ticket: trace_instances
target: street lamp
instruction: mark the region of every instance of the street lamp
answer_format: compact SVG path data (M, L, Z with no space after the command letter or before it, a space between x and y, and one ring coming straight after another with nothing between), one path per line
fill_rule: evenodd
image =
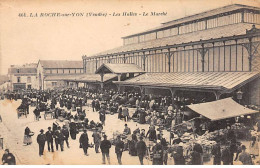
M239 105L242 98L243 93L240 89L239 91L237 91L236 95L237 93L237 98L239 101Z

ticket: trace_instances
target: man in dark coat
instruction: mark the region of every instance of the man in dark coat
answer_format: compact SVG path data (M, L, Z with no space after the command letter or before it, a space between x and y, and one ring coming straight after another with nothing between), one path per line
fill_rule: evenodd
M105 109L103 108L101 108L99 112L99 118L103 126L104 124L105 126L105 121L106 117L105 114L106 116L105 111Z
M95 112L95 100L93 99L91 104L92 106L93 112Z
M150 126L150 127L146 135L146 137L149 136L149 141L153 141L157 140L157 138L156 131L154 126Z
M201 165L201 157L200 153L196 151L192 151L191 154L191 164L194 165Z
M84 130L80 137L79 141L80 145L83 149L85 155L88 156L88 153L87 153L89 141L87 131L85 128Z
M37 142L39 145L39 156L42 156L43 154L45 144L46 140L46 136L45 136L43 128L42 130L41 128L40 133L37 137Z
M183 155L183 147L182 146L178 146L177 149L176 153L173 154L174 161L175 165L185 165L185 159Z
M53 153L54 152L53 145L53 131L51 131L51 127L48 127L48 131L45 133L48 146L48 150L50 153L50 147Z
M70 129L70 133L71 139L75 140L76 139L77 131L77 127L75 122L73 121L75 120L71 121L71 123L69 125Z
M124 148L124 143L121 139L120 135L116 137L118 138L117 139L115 143L115 152L117 156L118 164L121 165L122 165L122 160L121 162L122 155Z
M2 157L2 164L5 165L16 165L16 160L13 154L9 152L9 149L6 149L5 152Z
M136 134L132 134L132 140L128 142L130 143L128 144L129 150L129 154L132 156L137 156L137 151L135 147L136 147L137 142L137 138Z
M59 128L54 132L54 136L55 140L56 150L58 150L58 149L59 144L62 152L64 149L64 136L62 132L61 131L61 127L57 127Z
M95 102L95 110L98 111L100 110L100 104L98 98Z
M107 156L108 163L110 164L109 149L111 148L111 144L109 140L107 140L107 136L105 134L104 136L104 140L102 141L101 142L100 148L102 153L102 164L106 164L105 156L106 158Z
M157 140L157 142L155 146L154 146L152 150L153 152L153 160L152 164L155 165L163 165L163 146L161 145L159 140Z
M143 136L140 136L140 140L137 142L136 146L137 154L139 158L140 164L143 165L143 159L146 154L147 147L144 141L143 140Z
M220 144L218 141L217 144L213 146L212 153L212 154L214 157L213 164L216 165L221 165L221 149Z
M230 157L231 156L230 149L227 145L223 150L221 155L221 159L223 163L223 165L230 165L231 164Z
M203 156L202 158L203 154L203 150L201 145L197 143L196 142L193 148L193 151L198 152L194 154L196 155L197 153L201 156L199 158L201 159L197 161L197 160L195 161L200 162L201 166L203 163Z
M147 115L145 111L143 110L140 111L139 122L141 124L145 124L146 122L145 118Z
M64 136L64 140L66 143L68 148L69 148L69 144L68 140L69 136L69 131L66 127L65 125L64 125L61 131Z
M35 110L33 112L35 115L36 120L39 121L40 115L40 111L38 105Z

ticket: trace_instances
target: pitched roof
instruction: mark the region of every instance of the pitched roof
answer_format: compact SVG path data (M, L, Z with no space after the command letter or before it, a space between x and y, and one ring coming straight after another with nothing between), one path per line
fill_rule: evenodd
M246 29L251 29L253 24L242 23L238 23L238 24L229 25L213 28L208 29L189 33L172 36L164 38L157 39L144 42L131 44L122 46L109 50L93 55L93 57L98 56L115 53L124 52L149 48L171 45L184 43L188 43L192 41L208 40L213 39L224 37L228 37L236 35L241 35L246 34ZM260 28L260 25L256 25L256 28Z
M215 16L218 15L224 14L225 13L234 11L242 9L249 9L259 11L260 9L256 7L244 5L238 4L234 4L226 6L225 6L218 8L217 8L203 12L188 16L166 22L162 23L162 25L145 31L133 34L124 37L122 38L126 38L134 36L148 33L167 28L167 27L171 27L193 21L197 21L197 20Z
M224 92L231 92L236 89L253 80L260 77L260 73L256 72L184 72L180 73L147 73L128 80L122 81L115 81L114 83L125 85L139 85L146 86L165 87L169 87L181 89L197 89L212 90L216 90Z
M77 61L61 60L39 60L39 64L40 62L44 69L45 68L58 68L62 69L67 68L82 68L83 70L83 62L81 61Z
M45 81L64 81L81 82L97 83L101 82L101 76L98 74L76 74L72 75L57 75L47 76L45 79ZM114 74L105 74L104 77L104 82L105 82L114 78L118 76Z
M198 104L188 105L189 108L198 113L214 121L219 120L230 118L238 116L251 114L259 112L260 111L253 110L245 107L237 103L231 98L226 98L224 99L223 99L211 102L203 103Z
M134 64L115 64L105 63L103 64L97 69L95 73L101 73L103 70L103 73L113 73L117 74L122 73L144 73L145 71L141 69L138 65Z

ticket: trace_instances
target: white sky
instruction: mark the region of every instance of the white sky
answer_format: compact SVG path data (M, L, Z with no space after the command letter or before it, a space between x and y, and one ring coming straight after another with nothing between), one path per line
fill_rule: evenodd
M70 0L64 0L55 2L43 0L36 0L32 1L26 0L0 0L0 74L6 74L9 66L15 64L35 63L40 59L57 60L61 59L68 60L81 60L82 55L90 55L119 46L123 44L121 37L149 29L160 25L160 23L168 21L204 11L227 5L236 3L254 6L260 6L259 0L167 0L156 0L152 1L144 0L108 0L104 1ZM24 12L28 13L57 12L64 12L68 13L75 12L106 12L110 13L117 12L125 12L167 12L167 16L156 17L152 16L148 17L141 16L131 17L114 17L110 16L104 17L73 17L61 18L56 17L32 18L28 17L24 18L18 17L18 14Z

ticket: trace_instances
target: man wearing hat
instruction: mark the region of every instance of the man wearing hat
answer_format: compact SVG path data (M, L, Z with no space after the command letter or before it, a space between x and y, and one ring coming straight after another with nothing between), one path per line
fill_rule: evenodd
M83 132L80 137L79 141L80 145L83 149L85 155L88 156L88 153L87 153L89 141L87 131L88 130L84 129Z
M39 156L43 155L44 148L46 140L46 135L44 134L44 130L42 129L41 128L40 133L37 137L37 142L39 145Z
M105 109L103 108L102 107L99 111L99 118L103 126L104 124L105 126L105 122L106 116Z
M67 125L63 125L63 127L61 131L64 136L64 141L66 142L68 149L69 147L70 149L68 140L69 136L69 131L67 127L65 126Z
M64 136L62 132L61 133L61 128L59 125L58 128L54 133L54 136L55 140L56 150L58 150L58 149L59 144L62 152L64 149Z
M110 164L109 149L111 148L111 144L109 140L107 140L107 136L105 135L104 134L104 139L101 143L100 147L102 154L102 164L106 164L105 156L106 158L107 156L108 163Z
M118 134L117 139L115 143L115 152L117 156L118 164L121 165L122 165L122 160L121 162L122 155L124 148L124 143L121 139L120 134L119 136Z
M93 134L92 133L93 140L95 147L95 152L98 153L99 153L99 148L101 141L101 137L100 133L99 133L97 128L95 128Z
M160 140L157 140L157 142L155 146L154 146L152 150L153 152L153 160L152 164L155 165L163 165L163 147L160 142Z
M239 161L241 161L243 165L253 165L252 159L249 153L246 152L246 146L244 145L241 146L242 151L240 155L239 156Z
M146 154L147 148L147 147L144 141L143 140L143 136L140 136L140 140L138 141L136 145L137 155L139 158L140 164L143 165L143 159Z
M52 132L51 127L48 127L48 131L45 133L48 146L48 150L50 153L50 147L53 153L54 152L53 145L53 130Z
M2 164L5 165L16 165L16 160L13 154L9 152L9 149L5 149L5 152L2 157Z

